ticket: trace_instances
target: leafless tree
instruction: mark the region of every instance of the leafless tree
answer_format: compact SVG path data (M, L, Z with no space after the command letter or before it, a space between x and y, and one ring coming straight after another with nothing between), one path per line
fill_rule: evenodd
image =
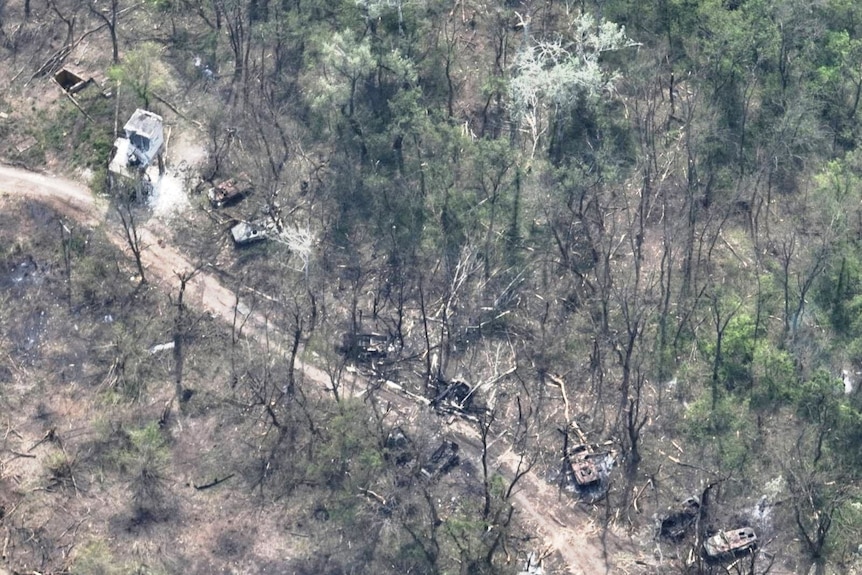
M89 0L88 5L90 12L104 22L104 24L108 29L111 38L112 48L112 60L115 65L119 63L119 51L117 31L119 7L119 0L109 0L109 6L104 7L94 0Z
M143 252L147 247L144 243L139 232L136 219L131 202L120 199L115 203L115 209L120 218L125 238L128 246L133 255L140 279L140 285L146 284L146 277L142 257Z
M64 14L59 8L56 0L47 0L50 8L65 25L66 27L66 38L64 44L65 47L71 47L74 37L74 33L77 16L77 12L74 10L67 14Z
M72 279L71 275L72 243L73 238L71 229L64 219L59 219L58 222L65 277L66 297L70 311L72 307Z
M518 395L516 401L518 417L514 425L513 435L514 443L519 452L517 465L511 472L510 478L504 481L505 489L498 491L493 487L493 478L496 473L500 472L500 468L492 469L492 455L490 451L492 436L492 428L498 420L496 406L483 413L478 419L477 424L481 447L481 461L483 488L483 497L482 516L490 536L487 541L485 553L481 560L483 564L489 567L493 565L495 555L505 545L514 511L512 500L517 485L531 470L536 458L531 454L527 444L532 422L532 408L525 409Z
M185 359L184 346L188 331L188 316L184 296L188 284L197 274L199 270L195 269L190 271L174 272L180 283L177 298L174 304L176 311L173 330L173 340L174 346L173 350L174 364L175 388L177 400L182 407L188 399L183 386L183 371Z

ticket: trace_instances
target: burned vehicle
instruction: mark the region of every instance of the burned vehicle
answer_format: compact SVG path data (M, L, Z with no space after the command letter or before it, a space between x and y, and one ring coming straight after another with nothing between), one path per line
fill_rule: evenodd
M252 186L248 181L235 178L230 178L210 188L206 193L211 205L215 208L220 208L232 205L240 201L249 195L252 191Z
M420 468L420 473L428 479L432 479L446 474L459 465L460 461L459 453L459 446L455 441L443 440L436 450L433 453L426 464Z
M230 232L235 245L240 246L251 244L267 238L267 226L262 222L239 222L232 227Z
M720 531L706 540L703 546L703 553L708 560L712 560L719 561L732 558L744 553L752 551L756 548L757 542L757 537L753 529L749 527L741 527L736 529L727 531Z
M586 437L582 432L577 433L579 441L570 447L568 430L561 430L566 438L563 448L563 465L560 478L562 483L568 491L575 493L580 501L588 503L594 503L602 499L607 495L610 485L610 471L614 463L613 453L607 451L596 452L591 444L586 443Z
M358 333L354 334L346 334L339 351L348 357L360 361L367 362L380 359L385 359L391 346L391 338L385 335L376 333Z
M443 413L464 413L473 411L473 389L465 382L458 379L447 381L439 376L435 382L436 394L431 401L431 404L434 408Z
M678 508L674 509L662 519L659 532L659 536L665 539L675 542L681 541L685 536L689 529L696 521L700 512L700 503L698 499L694 497L690 497L682 502Z
M576 485L580 488L587 488L595 486L601 481L599 470L592 453L588 446L583 444L578 444L573 447L568 454L568 458L575 481Z

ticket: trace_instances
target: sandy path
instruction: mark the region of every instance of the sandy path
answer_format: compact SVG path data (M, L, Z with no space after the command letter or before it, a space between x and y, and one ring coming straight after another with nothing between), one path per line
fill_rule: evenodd
M566 497L560 498L551 486L531 472L523 477L514 496L519 519L539 534L545 546L549 546L559 554L571 575L597 575L615 572L612 557L615 551L623 548L623 543L611 533L607 533L603 543L601 529L587 513L577 508L572 500ZM106 221L107 202L94 198L88 188L76 182L0 165L0 196L25 196L39 199L64 214L90 226L98 226ZM148 274L148 281L170 291L177 290L179 283L176 274L194 269L194 265L179 251L157 236L157 229L142 228L138 230L146 247L141 256ZM236 294L221 284L215 275L202 270L187 284L188 303L196 304L230 324L234 321ZM465 425L455 425L449 430L461 440L477 460L480 454L475 431ZM330 384L329 376L318 368L298 361L297 366L308 380L325 388ZM266 322L262 316L251 314L244 328L245 334L262 335ZM509 450L495 457L499 469L513 473L517 463L515 455ZM127 253L128 248L121 229L109 229L106 234L116 246ZM409 401L406 397L392 393L393 399L399 404Z

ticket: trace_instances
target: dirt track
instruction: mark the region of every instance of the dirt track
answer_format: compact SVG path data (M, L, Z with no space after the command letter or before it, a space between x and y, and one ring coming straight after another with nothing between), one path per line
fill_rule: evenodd
M552 487L532 472L521 479L516 497L518 519L537 533L544 546L558 552L571 575L592 575L620 572L628 561L619 560L629 546L609 531L602 538L602 529L585 511L577 509L569 497L560 497ZM70 217L92 227L106 223L107 202L96 199L86 187L76 182L0 165L0 196L25 196L37 199ZM166 241L145 228L139 230L146 249L142 255L149 281L165 289L174 289L178 283L175 273L192 270L194 265ZM229 323L234 321L236 294L221 284L213 274L201 271L189 282L187 290L189 305L197 305ZM453 426L449 432L462 439L467 449L462 453L478 456L473 431L465 426ZM310 365L298 363L306 379L327 388L330 376ZM108 237L120 250L129 251L121 230L108 228ZM501 470L513 471L514 454L508 451L495 458ZM264 319L253 314L248 319L246 334L264 326Z

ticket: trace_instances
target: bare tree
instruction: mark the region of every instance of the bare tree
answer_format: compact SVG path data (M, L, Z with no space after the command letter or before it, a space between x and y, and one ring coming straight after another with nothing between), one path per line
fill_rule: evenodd
M803 428L795 444L792 456L782 464L791 496L792 513L804 550L810 559L814 572L818 575L825 573L827 544L836 532L837 520L843 507L857 496L854 478L846 476L839 470L831 467L821 459L823 434L810 434L808 428ZM823 427L822 421L818 426Z
M72 230L67 226L67 222L63 219L58 220L62 254L64 267L66 290L66 298L70 311L72 307L72 285L71 270Z
M175 368L175 389L177 400L181 406L189 399L183 387L183 371L185 359L184 346L188 330L188 320L186 306L184 302L184 296L189 281L197 275L198 269L175 273L180 282L177 299L174 303L176 310L176 315L174 320L173 337L174 348L173 353Z
M91 13L103 21L109 32L111 38L112 48L112 61L115 65L119 63L119 52L117 30L119 7L119 0L109 0L109 7L101 7L96 1L91 0L88 4Z
M74 35L74 31L77 18L77 13L73 10L70 14L65 14L58 8L56 0L48 0L48 5L57 16L66 26L66 30L67 32L64 47L69 48L72 46Z
M517 484L531 471L535 459L529 453L527 442L533 415L532 408L525 410L522 404L520 396L516 396L516 403L518 415L513 434L513 443L520 453L516 466L512 473L511 478L503 482L504 489L495 486L494 476L496 472L491 469L491 430L497 420L497 412L494 407L480 416L477 423L481 445L481 458L483 489L483 500L482 515L488 534L484 556L479 559L484 566L492 568L495 554L505 545L514 511L512 500Z
M724 361L723 350L724 337L729 324L742 307L742 302L740 301L728 305L720 293L714 291L710 293L711 306L710 306L716 338L711 380L712 398L712 407L715 408L719 397L720 371Z
M145 271L142 259L142 253L147 247L143 242L137 226L136 218L130 201L126 201L118 200L115 205L115 209L120 218L125 238L128 246L132 252L139 275L141 286L147 282L146 278Z

